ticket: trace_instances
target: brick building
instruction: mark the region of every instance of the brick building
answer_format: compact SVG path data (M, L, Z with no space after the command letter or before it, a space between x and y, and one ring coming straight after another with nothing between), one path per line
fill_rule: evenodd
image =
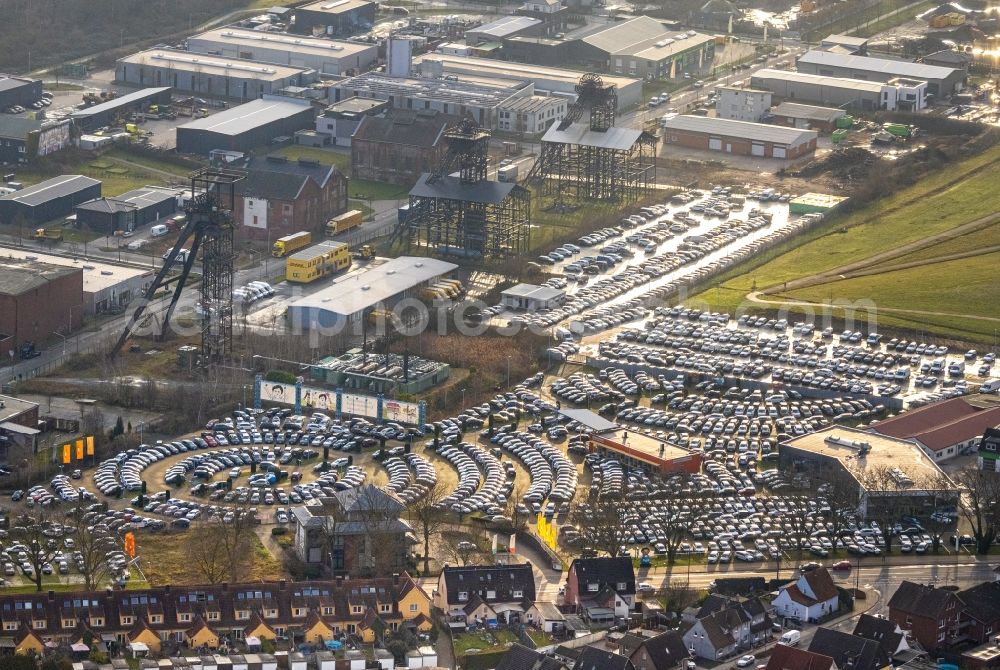
M36 437L38 433L39 407L36 403L9 396L0 395L0 460L9 461L9 449L13 447L26 446L32 448L32 452L36 451Z
M56 265L23 259L0 258L0 353L9 360L16 360L22 345L29 341L37 345L55 338L55 332L66 336L82 326L84 302L82 269Z
M904 580L889 601L889 618L904 630L909 631L925 650L932 651L948 645L960 636L960 625L962 617L963 603L954 592Z
M620 557L576 558L570 566L565 588L564 603L592 618L593 610L607 610L611 619L628 616L635 603L636 589L635 574L631 559L625 555Z
M352 168L352 177L412 186L422 173L432 172L437 168L447 149L443 136L445 129L460 122L460 117L446 114L431 109L423 110L393 109L380 116L364 116L351 138Z
M694 149L765 158L786 159L796 159L815 152L818 135L815 131L733 120L689 115L682 115L662 121L664 143Z
M310 231L316 237L323 237L325 223L331 218L347 210L347 179L336 167L302 159L295 161L276 156L268 156L264 159L254 159L248 167L247 177L237 183L237 196L234 215L237 222L242 225L242 234L250 239L271 241L299 231Z

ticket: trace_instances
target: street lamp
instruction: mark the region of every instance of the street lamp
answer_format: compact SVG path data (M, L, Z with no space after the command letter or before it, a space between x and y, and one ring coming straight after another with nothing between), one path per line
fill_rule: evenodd
M511 356L507 354L506 361L506 388L509 389L510 387L510 370Z
M461 392L461 402L463 413L465 409L465 395L466 389L462 387Z

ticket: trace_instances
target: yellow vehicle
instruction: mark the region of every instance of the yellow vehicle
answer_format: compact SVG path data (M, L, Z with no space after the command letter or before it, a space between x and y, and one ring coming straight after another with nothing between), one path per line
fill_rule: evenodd
M310 283L322 277L338 273L350 267L351 261L348 245L342 242L325 241L293 254L286 260L286 281L300 283Z
M40 228L35 231L34 239L39 240L47 240L55 242L63 240L63 232L59 230L48 231L44 228Z
M360 226L363 220L363 213L359 210L351 210L330 219L326 225L326 236L334 236Z
M375 252L374 248L370 245L364 245L353 254L359 259L364 260L369 260L375 258Z
M272 249L272 256L278 258L286 256L310 245L312 241L311 232L303 231L287 236L283 237L274 242Z

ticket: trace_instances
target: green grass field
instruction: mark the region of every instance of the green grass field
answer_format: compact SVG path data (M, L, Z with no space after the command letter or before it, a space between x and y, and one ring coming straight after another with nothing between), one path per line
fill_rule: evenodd
M333 164L346 174L350 175L350 154L342 151L335 151L327 149L292 144L269 153L286 157L295 160L302 158L309 160L316 160L324 164Z
M756 259L757 267L742 267L720 278L713 286L688 301L706 303L712 309L733 312L744 305L745 296L749 291L781 286L785 282L822 273L946 231L1000 211L1000 193L992 164L1000 159L1000 147L994 147L977 157L955 164L869 207L844 215L831 217L824 225L779 246ZM936 264L926 269L902 270L882 275L829 283L786 293L790 298L829 302L830 297L851 299L870 298L881 306L933 311L993 315L974 288L965 288L968 283L980 288L979 273L991 274L981 257ZM992 342L992 322L944 317L885 315L882 322L905 328L980 341L987 334ZM997 243L997 226L992 226L881 262L881 267L931 258ZM952 286L960 284L965 297L959 298Z

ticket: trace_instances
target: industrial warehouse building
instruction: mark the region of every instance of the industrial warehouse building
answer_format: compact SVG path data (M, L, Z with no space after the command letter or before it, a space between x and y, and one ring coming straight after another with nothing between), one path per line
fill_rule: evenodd
M113 198L102 198L76 205L77 226L106 235L112 235L117 231L132 232L144 226L176 213L178 208L178 191L166 188L149 186L130 191Z
M715 105L717 118L751 122L760 122L767 114L771 106L772 96L770 91L739 87L730 87L722 86L717 88L718 100Z
M319 0L295 8L291 30L297 33L308 35L321 34L332 36L351 35L369 30L374 23L377 4L366 0Z
M921 81L915 86L898 86L899 82L894 84L771 69L761 69L751 76L751 85L755 88L771 91L775 97L800 102L810 102L832 107L853 108L865 111L875 111L879 110L894 111L898 109L915 111L924 108L926 83Z
M766 158L795 159L815 151L817 135L815 131L789 128L764 124L690 115L683 115L665 120L661 124L664 130L664 142L690 148Z
M178 91L208 96L229 98L244 101L275 93L288 86L305 86L315 81L318 75L313 69L286 65L266 64L170 49L150 49L118 59L115 78L117 82L137 86L171 87Z
M715 45L714 37L692 31L683 32L667 29L661 21L647 16L639 16L608 27L604 27L581 37L571 48L574 60L602 66L608 73L637 77L641 79L664 78L681 78L684 73L696 74L704 70L713 61Z
M948 97L960 90L968 74L961 69L949 68L905 61L835 53L821 50L810 50L797 59L797 70L802 73L879 82L888 82L895 79L915 80L927 82L927 94L939 97Z
M81 269L13 257L5 250L0 256L0 349L6 358L9 352L18 352L23 344L30 341L41 347L43 343L56 339L56 333L66 336L83 326L83 273Z
M43 87L41 80L18 77L0 74L0 110L16 105L24 106L38 100L42 97Z
M39 225L70 214L75 206L81 203L101 197L101 182L92 178L80 175L61 175L4 196L0 197L0 224L14 224L19 220L26 225Z
M568 101L561 97L533 95L514 99L502 104L498 111L497 129L505 131L526 134L541 134L554 124L562 120L567 111Z
M431 258L407 256L402 256L388 261L381 266L337 278L328 286L310 295L298 299L289 305L287 313L289 324L296 332L303 332L313 329L325 329L330 333L343 332L345 328L357 328L360 334L360 322L372 310L390 310L404 298L415 297L418 289L433 284L450 274L457 268L455 264Z
M71 146L71 122L67 120L44 120L4 114L0 119L0 163L14 164L27 162L36 157L48 155Z
M269 144L276 136L293 136L296 131L313 127L315 115L311 103L307 100L276 96L263 97L204 118L195 120L177 128L177 152L207 155L214 149L223 149L233 151L248 151L256 147Z
M449 75L487 78L512 82L531 81L534 85L534 94L563 97L571 101L576 97L575 87L579 82L582 72L574 70L439 53L435 52L416 57L414 61L414 69L418 68L424 78L442 78ZM635 78L602 74L603 83L615 85L617 94L619 111L633 107L642 101L642 81Z
M0 263L8 259L24 262L36 262L82 273L82 310L85 315L91 315L112 312L119 312L133 300L142 296L155 275L154 271L101 262L90 259L81 259L40 253L33 249L3 249L0 253Z
M516 82L484 78L463 78L459 81L440 79L388 77L378 73L367 73L335 84L331 89L330 96L335 102L353 97L391 101L393 107L401 109L432 109L447 114L470 116L482 127L495 129L497 122L497 111L500 106L513 98L531 96L535 92L532 83L524 80Z
M511 15L509 16L502 16L495 20L470 29L465 32L465 40L468 45L475 46L490 43L498 43L503 40L516 36L540 36L545 29L544 22L540 19L527 16Z
M512 309L533 312L543 309L552 309L562 304L565 299L566 291L552 287L521 283L504 290L501 294L501 304Z
M770 109L773 124L803 129L813 129L825 132L830 132L836 129L837 120L847 114L843 110L838 108L823 107L789 102L784 102Z
M368 70L377 59L377 44L353 42L266 32L227 27L213 30L188 38L187 47L191 52L218 55L223 57L308 68L327 75L352 75Z
M162 105L170 105L172 89L167 86L142 89L99 104L72 112L70 116L79 128L87 132L106 126L114 125L120 119L132 112L145 111L153 104Z

